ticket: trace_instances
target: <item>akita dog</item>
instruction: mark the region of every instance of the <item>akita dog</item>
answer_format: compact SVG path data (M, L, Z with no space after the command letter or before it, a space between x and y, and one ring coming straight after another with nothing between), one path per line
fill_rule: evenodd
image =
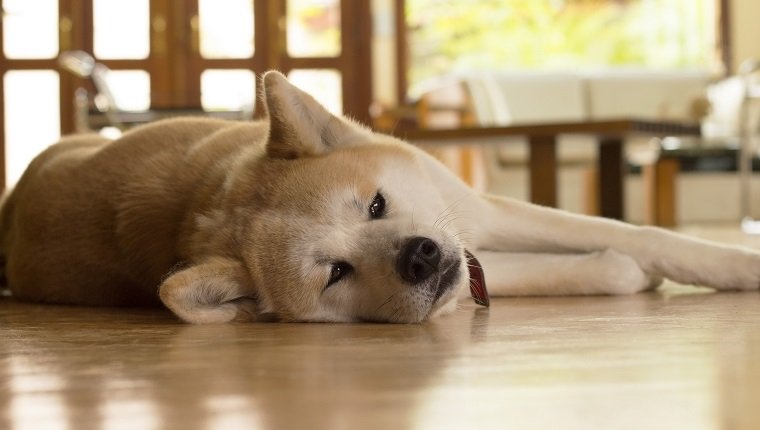
M376 133L328 112L310 96L290 84L279 72L268 72L263 77L263 104L268 118L260 122L234 122L201 118L170 119L135 128L113 142L95 134L66 137L36 157L2 207L0 250L4 257L7 286L15 298L35 302L115 306L164 304L186 322L211 323L246 320L419 322L455 309L457 297L471 282L468 251L477 256L493 296L528 295L628 294L654 288L664 278L726 290L757 290L760 286L760 252L698 240L657 228L639 227L607 219L583 216L473 191L429 154L394 137Z

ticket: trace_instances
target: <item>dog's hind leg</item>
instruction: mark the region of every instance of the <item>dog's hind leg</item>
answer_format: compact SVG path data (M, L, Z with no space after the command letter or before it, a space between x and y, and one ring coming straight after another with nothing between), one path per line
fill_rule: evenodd
M477 257L483 268L489 293L493 296L566 295L584 295L607 294L616 295L631 294L657 287L662 280L648 276L631 257L611 249L602 251L578 254L511 253L479 251Z
M664 277L680 283L701 285L724 290L757 290L760 286L760 253L751 249L704 241L654 227L640 227L613 220L596 217L585 216L493 196L484 196L477 205L473 205L467 217L478 221L467 227L474 232L476 249L511 252L563 253L590 253L612 249L632 258L643 271L653 278Z

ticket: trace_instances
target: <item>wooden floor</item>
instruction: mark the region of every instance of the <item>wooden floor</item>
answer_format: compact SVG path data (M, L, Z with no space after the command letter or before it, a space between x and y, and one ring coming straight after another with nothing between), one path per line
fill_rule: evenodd
M90 309L26 305L0 298L0 429L250 429L261 428L288 429L508 429L760 429L760 293L718 293L670 285L660 292L627 297L495 299L489 311L466 303L455 315L420 325L324 324L267 324L192 326L178 323L169 313L159 311ZM733 231L696 229L689 232L760 247L760 238L747 239Z

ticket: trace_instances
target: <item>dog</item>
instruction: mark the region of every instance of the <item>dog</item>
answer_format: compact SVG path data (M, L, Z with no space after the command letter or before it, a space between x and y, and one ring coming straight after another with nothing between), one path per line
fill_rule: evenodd
M345 118L331 114L309 95L290 84L281 73L270 71L263 76L262 104L267 113L263 121L236 122L205 118L168 119L138 127L111 141L96 134L66 137L36 157L5 201L0 214L0 244L7 286L13 296L23 301L104 306L164 305L182 319L192 323L221 323L233 321L374 322L417 323L455 310L458 298L466 295L471 272L482 270L492 296L547 295L631 294L657 287L663 278L725 290L757 290L760 286L760 252L694 239L665 230L565 212L502 197L475 192L426 152L388 135L375 133Z

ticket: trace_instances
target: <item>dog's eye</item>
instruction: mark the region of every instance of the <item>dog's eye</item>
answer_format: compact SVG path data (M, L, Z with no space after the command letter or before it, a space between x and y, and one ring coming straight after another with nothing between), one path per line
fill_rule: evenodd
M336 283L353 270L352 266L348 263L344 262L337 262L332 265L330 276L327 284L325 288L329 287Z
M386 203L384 198L382 194L378 192L369 206L369 211L370 219L377 219L382 218L385 214L385 209Z

